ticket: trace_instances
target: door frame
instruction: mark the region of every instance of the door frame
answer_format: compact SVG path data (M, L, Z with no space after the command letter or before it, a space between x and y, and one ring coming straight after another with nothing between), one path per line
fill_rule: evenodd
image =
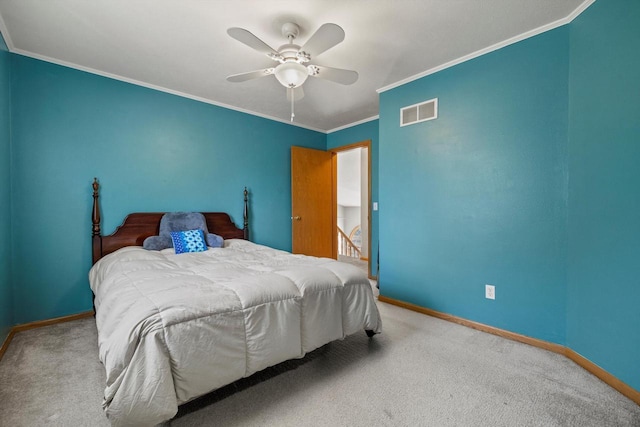
M357 148L367 148L367 169L368 175L367 180L368 184L367 207L368 229L368 252L367 263L368 265L367 274L370 279L376 279L371 273L371 264L372 256L371 247L372 217L371 203L372 197L371 180L372 174L371 166L372 162L371 145L371 140L364 140L359 142L353 143L346 145L332 148L327 150L333 154L336 165L334 174L337 178L337 157L338 153L351 150ZM336 224L333 237L334 241L334 246L336 253L336 260L337 258L337 183L337 179L333 179L333 200L335 200L336 211L334 213L334 223Z

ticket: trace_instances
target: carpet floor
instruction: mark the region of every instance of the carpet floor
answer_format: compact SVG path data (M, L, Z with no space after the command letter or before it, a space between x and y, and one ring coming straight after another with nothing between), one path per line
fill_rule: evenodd
M275 366L181 406L177 416L165 425L176 426L517 426L640 426L640 407L563 356L383 303L378 303L383 319L383 333L369 340L364 332L327 345L302 358ZM0 364L0 426L109 426L100 404L106 376L97 356L97 335L94 319L90 318L17 333Z

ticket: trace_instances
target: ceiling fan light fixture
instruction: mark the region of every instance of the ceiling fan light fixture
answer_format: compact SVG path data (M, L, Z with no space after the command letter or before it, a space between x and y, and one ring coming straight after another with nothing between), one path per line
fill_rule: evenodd
M306 80L308 76L308 71L306 66L294 61L289 61L276 66L274 73L279 82L284 86L288 88L296 88L302 85Z
M288 43L280 46L277 51L247 30L235 27L227 29L227 33L233 38L279 63L276 67L236 74L227 77L227 81L234 82L241 82L273 74L277 79L287 90L287 97L291 103L291 121L294 121L294 102L304 96L302 86L309 76L316 77L346 85L354 83L358 77L358 73L354 71L308 64L312 59L345 40L344 30L339 25L328 23L322 25L307 41L302 47L293 42L299 34L299 26L293 23L285 23L282 28L282 35L288 39Z

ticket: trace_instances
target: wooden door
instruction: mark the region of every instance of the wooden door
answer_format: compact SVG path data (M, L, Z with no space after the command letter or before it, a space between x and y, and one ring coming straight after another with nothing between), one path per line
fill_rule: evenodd
M296 253L322 257L336 258L336 224L337 204L334 188L336 169L334 153L299 147L291 147L292 213L291 217L292 225L292 252Z

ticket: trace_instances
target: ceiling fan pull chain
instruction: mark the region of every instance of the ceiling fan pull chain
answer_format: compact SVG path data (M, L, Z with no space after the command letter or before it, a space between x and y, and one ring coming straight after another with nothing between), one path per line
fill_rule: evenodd
M291 122L295 121L294 120L295 115L294 112L294 96L293 91L292 89L291 98Z

